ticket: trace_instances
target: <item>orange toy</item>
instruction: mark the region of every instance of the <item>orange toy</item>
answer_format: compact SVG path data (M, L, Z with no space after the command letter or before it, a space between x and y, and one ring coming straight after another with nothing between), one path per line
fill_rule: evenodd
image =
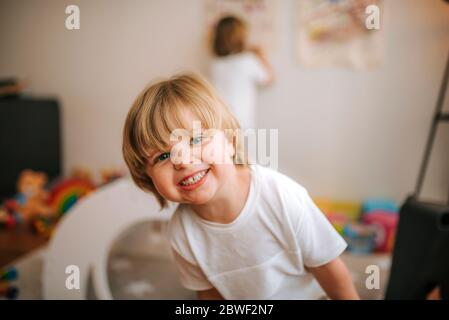
M53 210L47 204L48 194L45 190L44 187L47 182L47 175L42 172L38 172L27 169L21 172L18 180L17 187L19 193L16 198L17 206L17 211L26 222L37 216L50 216L53 214Z

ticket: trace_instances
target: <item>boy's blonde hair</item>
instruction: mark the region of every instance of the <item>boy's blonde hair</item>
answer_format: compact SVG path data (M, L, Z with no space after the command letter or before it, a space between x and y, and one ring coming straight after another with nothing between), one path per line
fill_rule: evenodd
M150 148L162 151L168 151L170 143L170 135L175 128L192 128L182 118L182 111L187 109L201 121L202 129L231 129L235 131L240 128L238 121L219 98L211 86L199 76L190 74L181 74L152 84L141 93L134 102L127 116L124 128L122 149L124 158L134 181L140 188L154 193L162 207L166 206L166 201L157 191L147 172L147 166Z

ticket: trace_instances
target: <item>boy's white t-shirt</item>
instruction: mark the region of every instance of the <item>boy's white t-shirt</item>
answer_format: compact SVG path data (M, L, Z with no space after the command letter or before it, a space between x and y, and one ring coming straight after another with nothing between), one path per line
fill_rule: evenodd
M268 81L269 75L266 69L256 55L250 52L245 52L228 56L213 59L211 65L211 75L213 84L220 96L238 119L242 128L255 128L255 118L257 90L257 86Z
M315 267L323 265L337 257L343 252L347 244L335 230L321 211L316 207L305 188L286 176L265 167L255 165L251 167L251 185L247 201L239 216L229 224L214 223L203 219L193 212L188 205L180 205L169 222L169 236L181 282L188 289L199 291L215 287L225 299L318 299L326 295L312 275L305 267Z

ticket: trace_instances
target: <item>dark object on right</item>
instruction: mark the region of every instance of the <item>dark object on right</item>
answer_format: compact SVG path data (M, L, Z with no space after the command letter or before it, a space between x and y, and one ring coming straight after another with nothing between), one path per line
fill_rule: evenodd
M419 202L413 197L409 197L401 208L400 215L400 222L397 231L389 283L386 293L386 299L416 299L423 300L432 289L439 286L442 299L449 299L449 207Z
M445 99L446 92L449 80L449 53L448 55L446 65L438 97L435 111L429 133L418 177L417 182L415 187L415 191L414 196L418 198L422 188L426 172L430 157L438 126L444 122L449 122L449 114L442 111ZM449 205L449 194L448 192L447 204Z
M446 205L429 204L418 200L421 192L438 126L444 122L449 122L449 114L442 112L449 79L449 55L448 55L441 85L420 169L418 176L414 194L409 196L401 208L393 255L390 277L385 299L425 299L432 290L438 287L442 299L449 299L449 193Z

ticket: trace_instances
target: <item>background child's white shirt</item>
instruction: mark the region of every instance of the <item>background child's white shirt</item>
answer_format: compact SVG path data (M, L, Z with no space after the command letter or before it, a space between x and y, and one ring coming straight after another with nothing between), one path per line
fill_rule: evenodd
M255 114L257 91L257 85L268 81L269 75L266 69L256 55L250 52L243 52L245 53L236 54L220 58L213 58L211 66L211 75L213 84L220 96L236 116L239 121L242 128L255 128Z
M221 224L203 220L186 205L181 205L174 214L169 224L169 234L171 245L174 251L186 261L177 258L176 263L182 283L186 288L193 290L206 290L214 287L227 299L317 299L324 296L324 292L310 273L304 267L314 267L323 265L337 257L343 252L347 244L335 230L321 211L317 208L304 188L289 178L270 169L255 165L251 166L252 180L248 199L240 215L231 224Z

